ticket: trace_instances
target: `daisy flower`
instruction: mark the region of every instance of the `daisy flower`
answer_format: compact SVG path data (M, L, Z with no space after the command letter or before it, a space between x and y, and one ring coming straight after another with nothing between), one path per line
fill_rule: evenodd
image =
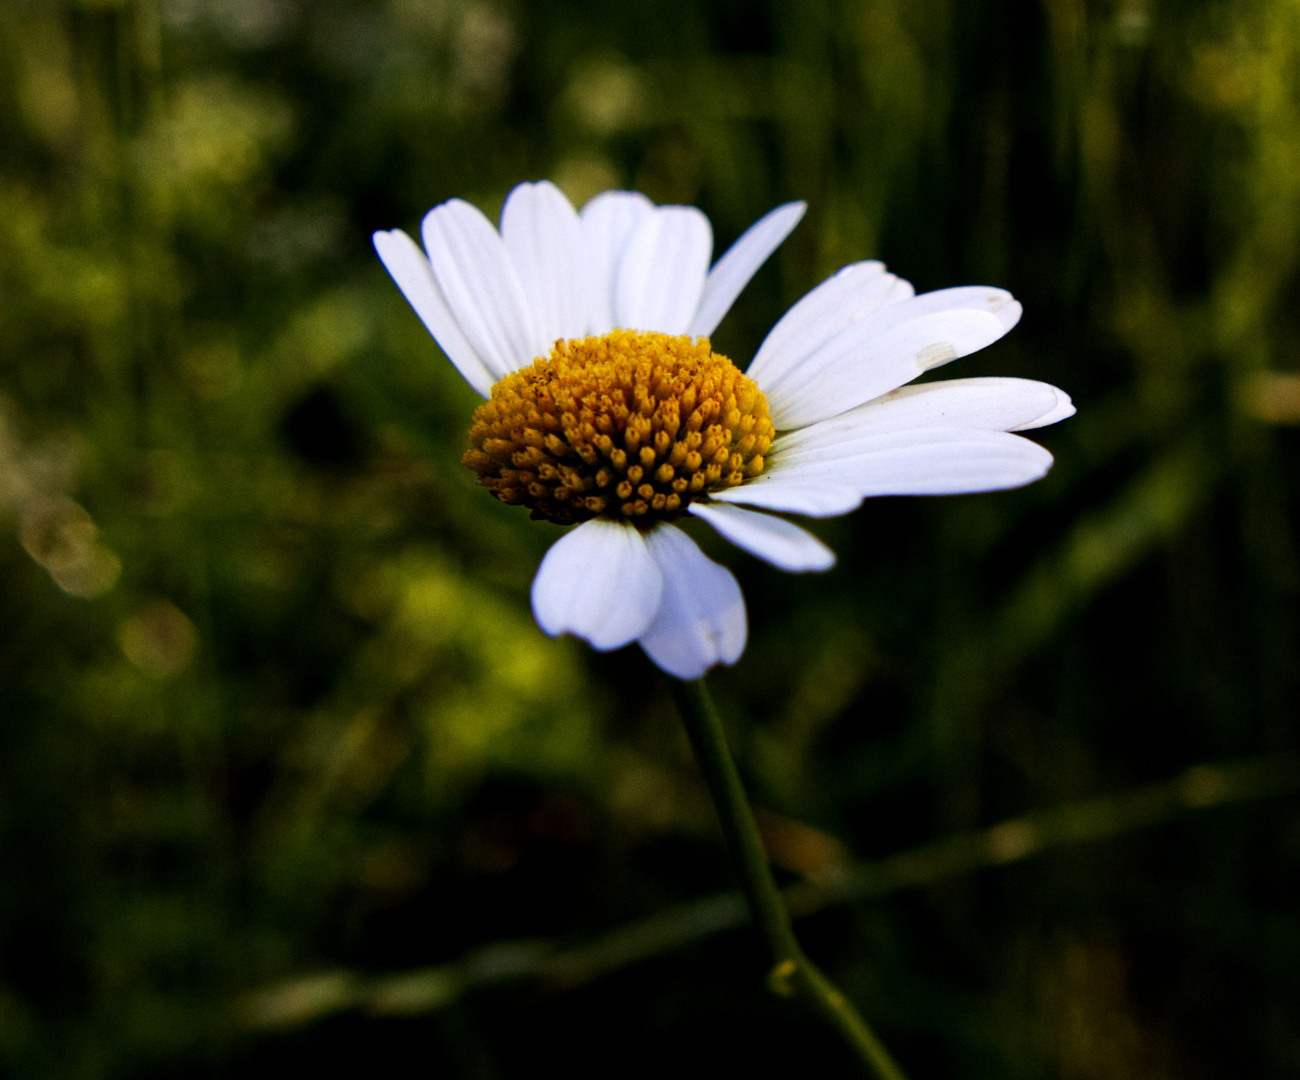
M423 251L401 230L375 233L374 244L389 273L452 363L485 401L473 415L464 462L500 501L529 507L533 517L573 527L546 552L530 592L537 624L548 634L574 633L602 651L637 641L660 669L685 680L739 659L748 637L744 600L731 572L709 559L675 522L693 514L737 546L785 571L826 571L836 557L819 539L776 513L823 517L848 513L867 496L977 492L1021 486L1044 475L1053 461L1047 450L1013 433L1053 423L1074 413L1068 395L1045 383L1015 378L971 378L906 386L924 372L987 346L1016 325L1022 308L1006 291L976 285L921 294L873 260L849 265L804 296L771 330L746 372L710 347L709 337L746 284L803 216L804 203L784 204L757 222L711 267L712 229L704 213L690 206L657 206L638 192L611 191L595 196L578 212L553 183L516 186L504 203L499 232L477 208L456 198L429 211L422 223Z

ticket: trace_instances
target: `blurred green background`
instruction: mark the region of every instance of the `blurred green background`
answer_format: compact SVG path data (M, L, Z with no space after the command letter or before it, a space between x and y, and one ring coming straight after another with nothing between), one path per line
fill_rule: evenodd
M1300 8L1294 0L138 0L0 0L0 1073L17 1078L226 1077L321 1071L511 1079L555 1066L570 1076L857 1075L831 1034L763 989L764 954L751 933L731 929L577 982L535 960L730 886L724 851L661 679L636 649L603 656L534 628L526 590L555 529L493 502L458 463L475 397L441 356L374 256L368 237L459 195L495 214L513 183L551 176L577 201L616 185L706 210L720 251L776 202L805 198L809 216L743 296L713 341L743 365L784 307L845 262L877 256L922 290L977 282L1012 289L1027 313L1008 339L942 373L1033 376L1069 390L1080 415L1036 435L1058 458L1048 479L1018 492L944 499L881 499L815 528L841 555L830 575L787 577L700 534L742 580L753 628L746 656L713 679L774 854L790 883L1034 812L1175 778L1191 765L1261 758L1293 777L1296 744L1300 355ZM1300 1075L1300 807L1249 777L1224 806L1222 774L1204 771L1151 825L1132 799L1092 808L1120 835L1034 854L1025 829L996 832L987 869L940 868L931 884L829 908L799 924L809 949L871 1017L914 1078L1287 1078Z

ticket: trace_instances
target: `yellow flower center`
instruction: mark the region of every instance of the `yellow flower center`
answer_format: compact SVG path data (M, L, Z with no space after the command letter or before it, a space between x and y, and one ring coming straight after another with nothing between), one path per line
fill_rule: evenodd
M464 462L503 503L528 505L533 517L568 525L597 517L630 521L641 528L680 517L692 500L741 483L760 474L775 431L763 393L727 357L712 352L708 339L621 330L599 337L557 342L551 354L502 379L474 415Z

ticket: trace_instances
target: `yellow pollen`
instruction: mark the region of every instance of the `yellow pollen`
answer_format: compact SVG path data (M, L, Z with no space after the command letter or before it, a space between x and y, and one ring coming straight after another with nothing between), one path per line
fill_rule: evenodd
M681 517L690 502L760 475L775 432L764 395L727 357L712 352L708 339L615 329L605 336L558 342L550 355L502 379L474 415L464 462L502 502L529 506L532 517L568 525L597 517L630 521L642 528Z

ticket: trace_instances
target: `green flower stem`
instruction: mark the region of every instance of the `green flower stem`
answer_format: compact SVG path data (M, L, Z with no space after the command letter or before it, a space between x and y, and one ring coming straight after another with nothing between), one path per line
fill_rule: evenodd
M670 686L696 758L719 817L725 839L753 917L772 954L774 964L768 976L768 986L779 995L803 999L833 1025L880 1080L907 1080L904 1074L865 1019L804 953L794 934L787 909L770 870L758 827L728 746L725 733L704 678L692 681L670 680Z

